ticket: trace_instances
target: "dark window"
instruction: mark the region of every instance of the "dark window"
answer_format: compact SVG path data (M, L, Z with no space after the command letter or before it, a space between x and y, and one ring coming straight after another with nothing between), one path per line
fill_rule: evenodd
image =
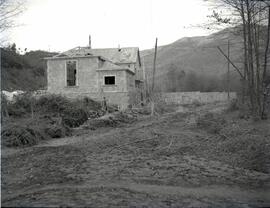
M67 79L67 86L76 86L76 61L67 61L66 63Z
M105 85L115 85L115 76L106 76L105 75L104 80Z

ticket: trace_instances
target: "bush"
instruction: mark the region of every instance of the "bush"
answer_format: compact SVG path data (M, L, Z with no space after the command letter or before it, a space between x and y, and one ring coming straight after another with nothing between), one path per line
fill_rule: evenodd
M38 109L41 109L38 111L43 111L43 113L53 113L58 115L59 114L63 119L64 124L70 127L77 127L83 123L89 118L96 118L101 116L105 114L101 110L101 105L98 103L87 97L80 99L72 100L62 96L58 95L45 95L47 96L43 96L38 99L36 105Z
M248 119L252 117L252 113L249 106L245 104L240 106L239 107L238 117L241 119Z
M46 95L42 96L36 100L36 107L38 111L49 113L60 113L67 109L71 104L72 106L72 102L65 97L64 96L51 94L52 95Z
M40 132L32 128L27 127L18 125L14 125L6 127L6 128L1 132L2 142L3 145L9 147L29 146L33 145L38 143L39 140L42 140L46 138L46 136Z
M96 111L101 109L101 105L100 103L93 100L88 97L84 97L82 100L82 103L84 107L88 108L88 110L96 110ZM79 101L80 103L80 100L76 100Z
M35 98L33 97L28 93L23 93L25 94L17 95L15 98L14 102L8 103L7 108L8 112L10 116L19 117L21 117L26 114L31 112L31 108L32 106L34 110L34 108Z
M71 132L69 128L63 125L54 125L47 127L45 130L46 133L52 138L61 138L65 136L67 136L71 134Z
M21 120L12 119L8 120L1 129L2 143L5 146L11 147L28 146L35 145L41 140L53 138L59 138L71 135L71 130L61 122L62 119L57 118L45 115L45 116L33 119L29 118L19 119Z
M88 120L88 116L87 112L83 109L79 107L75 108L70 107L70 108L65 109L65 111L63 113L63 120L64 124L70 127L77 127L84 123L84 122Z
M229 104L229 106L227 110L229 112L231 112L239 110L239 103L237 99L232 99Z
M43 126L43 132L46 126L46 133L49 137L53 138L57 138L65 136L68 132L65 126L70 127L78 127L90 118L97 118L105 114L105 112L101 110L101 106L100 103L94 101L89 98L77 99L69 99L63 96L51 94L52 95L45 95L38 98L35 97L30 94L26 93L16 97L14 102L7 104L7 108L10 116L18 118L25 119L32 117L29 115L33 108L34 114L34 119L41 118L36 122L41 122ZM61 118L61 123L54 126L47 124L47 121L51 119L50 117L54 117Z
M54 115L61 116L66 124L71 127L76 127L84 122L89 118L96 118L105 114L101 109L101 105L97 102L94 101L87 97L82 99L72 100L60 95L53 95L55 94L40 96L42 97L36 98L28 94L24 94L17 97L13 103L8 104L8 109L9 115L16 117L22 117L27 114L31 113L31 107L37 113L41 115L51 114Z

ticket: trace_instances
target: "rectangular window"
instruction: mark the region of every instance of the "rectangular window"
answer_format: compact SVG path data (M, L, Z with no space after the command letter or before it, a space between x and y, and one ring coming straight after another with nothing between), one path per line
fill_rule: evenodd
M67 80L67 86L76 86L77 82L76 84L76 77L77 71L76 67L77 67L76 61L67 61L66 64Z
M104 79L104 84L107 85L115 85L115 76L105 76Z

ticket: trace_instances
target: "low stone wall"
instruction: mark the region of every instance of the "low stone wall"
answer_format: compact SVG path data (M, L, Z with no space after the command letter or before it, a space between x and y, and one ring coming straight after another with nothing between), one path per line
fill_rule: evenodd
M211 103L221 101L227 101L228 99L228 97L227 92L173 92L171 93L163 93L162 96L163 99L166 103L171 104L191 104L195 102L204 103ZM230 99L236 98L237 96L236 92L231 92L230 95Z

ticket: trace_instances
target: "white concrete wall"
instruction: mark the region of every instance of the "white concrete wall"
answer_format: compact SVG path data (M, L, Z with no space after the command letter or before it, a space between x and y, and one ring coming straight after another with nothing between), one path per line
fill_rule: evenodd
M47 88L49 93L72 93L89 92L93 93L98 92L99 88L98 87L98 82L96 69L98 69L98 59L95 57L91 58L81 58L67 59L63 59L47 60L47 72L48 88ZM73 60L77 61L77 81L76 86L67 86L66 79L66 60Z
M171 93L162 93L162 97L165 102L169 104L192 104L193 102L208 103L216 102L221 101L227 101L228 99L227 92L173 92ZM230 95L230 99L236 98L237 96L236 92L231 92Z
M135 76L132 74L124 70L107 70L97 71L98 67L98 58L95 57L91 58L75 58L70 60L77 60L77 86L66 86L66 59L62 59L48 60L47 65L48 83L47 94L60 94L72 98L87 96L95 100L102 100L105 96L109 103L119 105L123 109L130 105L134 105L135 100L132 96L136 90L135 85ZM104 76L108 76L112 75L115 76L115 85L104 85Z

